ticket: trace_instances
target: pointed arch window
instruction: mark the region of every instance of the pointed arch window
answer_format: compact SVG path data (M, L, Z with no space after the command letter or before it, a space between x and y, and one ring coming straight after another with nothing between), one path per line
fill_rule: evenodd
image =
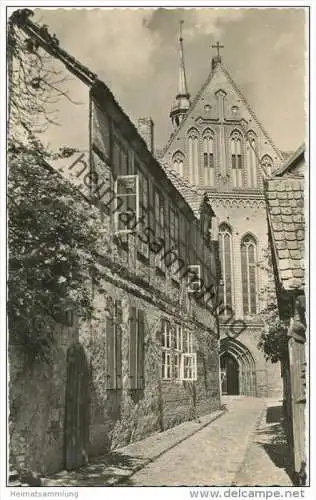
M248 176L247 174L248 180L248 187L257 187L257 145L256 136L253 132L249 132L247 136L247 164Z
M242 169L243 165L242 158L242 137L240 131L234 131L231 136L230 142L231 152L231 161L232 171L233 187L242 187Z
M204 176L204 184L206 185L215 186L215 159L214 155L215 151L214 136L213 132L210 130L206 130L203 134L203 154Z
M225 223L220 225L219 230L219 250L221 266L221 271L223 284L220 288L220 303L222 303L222 307L220 309L224 310L224 314L229 315L229 310L228 308L232 309L233 297L232 262L232 233L231 228Z
M257 301L257 247L255 238L251 235L246 235L241 242L241 261L242 283L243 305L243 309L244 315L252 315L257 313L258 306Z
M194 184L199 184L199 137L198 133L196 129L190 129L188 136L188 149L189 171L189 180Z
M273 161L271 157L267 154L263 156L261 160L261 164L264 168L265 171L268 177L272 175L273 165Z
M180 151L177 151L173 156L172 160L173 162L173 167L175 171L179 173L179 175L183 176L184 154Z

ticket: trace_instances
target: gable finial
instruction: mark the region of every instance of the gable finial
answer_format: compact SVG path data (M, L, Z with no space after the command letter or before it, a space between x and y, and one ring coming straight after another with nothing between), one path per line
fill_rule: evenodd
M220 49L225 47L222 45L217 41L218 42L210 47L217 49L217 56L212 58L212 69L214 69L216 65L216 64L221 62Z

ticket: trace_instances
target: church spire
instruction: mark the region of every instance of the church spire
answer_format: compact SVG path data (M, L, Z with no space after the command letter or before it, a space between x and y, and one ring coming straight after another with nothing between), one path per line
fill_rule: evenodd
M177 128L180 124L190 105L190 94L188 93L186 77L184 58L183 42L182 31L182 27L183 21L180 21L179 51L179 70L178 85L178 89L174 104L171 109L170 116L174 128Z

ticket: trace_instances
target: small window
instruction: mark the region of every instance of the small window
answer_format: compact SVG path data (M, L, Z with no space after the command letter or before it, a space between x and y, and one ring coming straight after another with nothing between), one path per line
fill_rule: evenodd
M186 330L184 335L183 344L183 352L181 360L181 379L187 381L197 380L197 357L195 352L193 352L193 340L192 331Z
M174 375L176 379L180 379L181 377L181 360L183 349L183 330L181 325L176 325L175 337L174 350Z
M261 164L265 172L266 176L268 176L268 177L272 175L273 166L273 162L272 158L268 155L267 154L263 156L261 160Z
M176 172L181 176L183 176L183 172L184 172L183 168L184 162L184 156L182 152L181 151L177 151L173 156L172 160L173 162L173 167Z
M188 277L188 292L191 293L200 292L201 290L201 270L200 265L190 265L189 264L187 273Z
M182 356L182 374L181 379L185 381L188 381L197 380L197 362L196 353L186 354L184 353Z
M124 175L122 176L118 176L115 182L115 199L116 203L114 217L115 215L115 233L130 233L135 231L136 224L139 218L139 184L137 175Z

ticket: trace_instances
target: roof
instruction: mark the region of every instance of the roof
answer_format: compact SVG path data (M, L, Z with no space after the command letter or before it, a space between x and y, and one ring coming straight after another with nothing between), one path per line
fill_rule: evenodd
M161 163L162 166L167 176L172 183L180 193L192 210L197 218L199 218L201 204L204 197L204 192L194 187L183 179L179 174L165 163Z
M277 169L274 171L273 175L276 176L281 176L286 173L291 171L296 165L299 161L304 160L305 147L305 143L303 143L297 150L293 152L287 157L285 162Z
M130 138L136 142L143 152L150 160L150 166L155 173L160 170L167 181L166 189L170 192L170 188L175 191L171 195L180 196L186 204L185 208L190 211L197 220L200 214L200 208L204 193L200 193L182 180L175 171L160 163L149 150L146 143L129 117L124 111L117 101L107 85L99 79L97 75L81 64L80 62L59 46L59 42L55 36L50 35L47 25L39 26L28 19L34 14L28 9L17 10L11 21L14 22L30 36L36 39L41 46L51 55L59 59L69 71L91 88L91 96L97 99L101 96L100 104L107 103L119 118L120 125L128 128Z
M304 179L300 177L293 177L275 178L266 181L266 188L265 192L267 205L268 219L271 234L273 250L275 255L278 272L280 281L284 289L288 291L295 290L302 290L305 284L304 269L305 241L304 200Z
M289 151L282 151L284 150L280 151L281 154L284 160L285 160L291 156L292 156L294 152L293 150Z

